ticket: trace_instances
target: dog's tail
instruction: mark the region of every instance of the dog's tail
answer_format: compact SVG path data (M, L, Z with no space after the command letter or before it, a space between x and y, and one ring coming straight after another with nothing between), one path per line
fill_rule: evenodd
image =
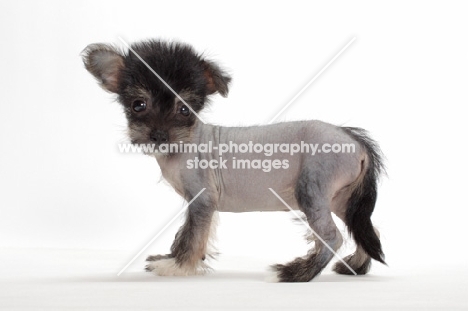
M362 163L363 170L347 202L347 207L345 217L345 222L351 235L352 235L357 245L361 247L370 257L380 262L385 264L384 255L379 238L372 225L371 218L377 198L377 184L380 174L385 172L381 151L378 145L374 140L370 138L365 130L359 128L347 127L341 127L346 133L359 143L360 146L365 149L366 156Z

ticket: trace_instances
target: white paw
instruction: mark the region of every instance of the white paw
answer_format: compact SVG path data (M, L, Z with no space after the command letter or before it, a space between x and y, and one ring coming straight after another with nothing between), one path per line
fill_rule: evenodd
M169 258L167 259L163 259L151 262L148 264L147 269L160 276L183 276L196 275L200 275L205 273L207 269L206 265L202 263L195 267L187 267L178 265L174 258Z
M280 282L280 280L278 276L278 272L271 268L271 269L268 270L267 275L265 278L265 281L271 283L276 283Z

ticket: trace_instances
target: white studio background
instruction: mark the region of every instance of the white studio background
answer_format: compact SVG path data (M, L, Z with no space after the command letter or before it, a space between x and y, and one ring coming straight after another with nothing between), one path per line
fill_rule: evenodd
M106 42L120 45L119 36L130 42L153 37L188 42L232 73L233 81L229 98L214 97L212 107L203 114L208 121L223 125L249 125L266 123L354 36L355 41L297 100L282 116L280 120L318 119L332 123L366 128L380 144L387 158L388 178L383 178L373 221L382 231L382 241L389 263L397 264L409 259L409 266L425 261L445 265L467 262L468 254L463 245L467 212L465 184L467 175L465 127L468 77L467 8L463 2L403 1L382 4L371 1L289 2L140 1L2 1L0 5L1 42L0 73L0 248L100 249L129 251L122 264L146 244L182 207L182 200L160 180L159 168L154 160L146 156L119 154L117 144L125 141L125 119L113 96L101 90L93 78L84 68L79 54L89 43ZM220 246L223 252L255 255L264 252L285 252L280 248L291 247L282 232L295 229L288 215L221 215ZM153 253L165 253L177 228L176 223L150 248ZM293 258L298 253L286 253L287 258Z

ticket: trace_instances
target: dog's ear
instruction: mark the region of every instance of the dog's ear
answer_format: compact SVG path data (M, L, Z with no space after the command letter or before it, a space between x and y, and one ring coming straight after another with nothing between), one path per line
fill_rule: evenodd
M124 67L124 60L122 54L115 48L110 45L104 44L91 44L85 48L81 54L85 67L99 82L102 88L113 93L118 93L121 72Z
M231 77L226 73L216 64L210 61L204 60L203 63L204 70L204 74L207 80L207 94L209 95L217 92L224 97L227 97L229 91L228 86L231 81Z

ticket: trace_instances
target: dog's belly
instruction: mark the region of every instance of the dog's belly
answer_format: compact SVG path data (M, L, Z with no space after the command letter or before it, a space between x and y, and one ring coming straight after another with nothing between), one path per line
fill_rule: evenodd
M240 197L224 196L220 199L218 207L218 211L223 212L232 212L236 213L247 212L270 211L289 211L289 208L284 204L271 192L267 189L265 193L263 193L256 198L248 196L248 195ZM281 196L292 209L297 210L298 208L297 203L293 200L285 200L285 196Z
M286 156L280 156L280 161L287 160L289 168L271 169L268 173L260 169L247 169L233 168L229 161L226 169L222 170L220 174L220 195L218 205L218 210L225 212L277 211L289 211L289 209L270 189L270 188L276 193L293 209L298 209L294 193L299 172L299 162L294 157Z

